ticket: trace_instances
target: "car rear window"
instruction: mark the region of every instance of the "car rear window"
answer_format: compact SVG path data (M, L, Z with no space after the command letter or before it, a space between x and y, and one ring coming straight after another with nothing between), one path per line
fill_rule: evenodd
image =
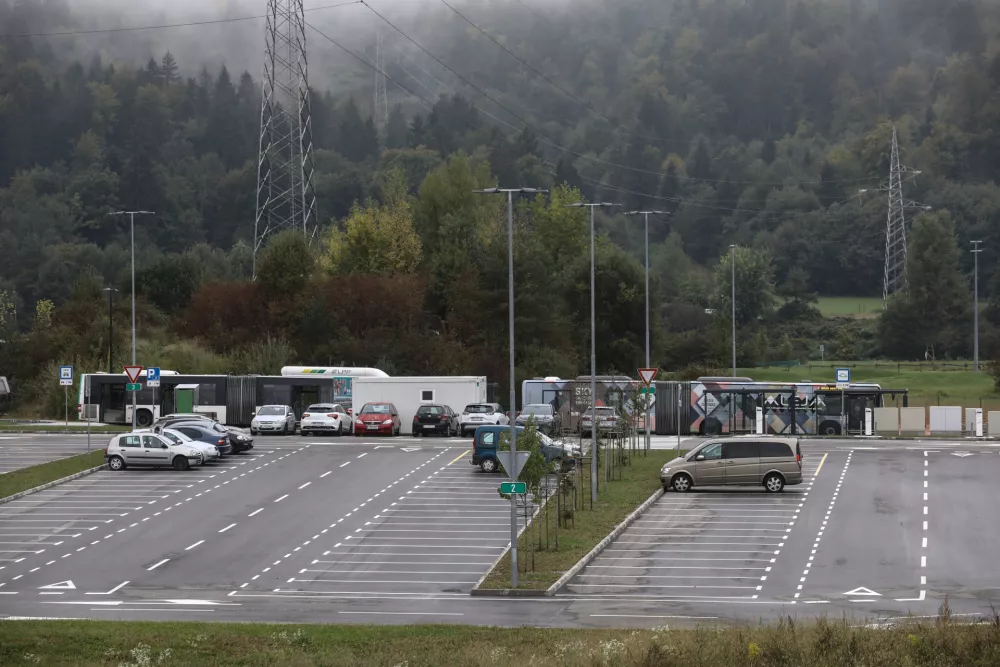
M437 415L444 414L444 409L440 406L422 406L418 409L416 414L421 416L428 415Z
M312 405L307 408L305 412L325 412L332 411L335 407L331 405L326 405L318 404L316 405Z
M760 443L760 457L765 458L791 457L792 453L790 447L786 444L782 442L770 441L765 441Z
M476 414L491 414L494 410L493 406L489 405L473 404L475 405L467 405L464 410L465 413Z

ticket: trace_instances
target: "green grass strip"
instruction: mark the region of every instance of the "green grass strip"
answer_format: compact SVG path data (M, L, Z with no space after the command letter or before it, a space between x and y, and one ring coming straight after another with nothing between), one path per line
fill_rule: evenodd
M62 666L160 665L165 667L307 665L367 667L515 666L519 667L696 665L706 667L802 665L830 667L869 665L986 667L1000 662L1000 630L995 622L959 626L944 619L925 623L905 623L884 629L864 627L859 618L732 627L706 626L697 629L615 630L553 629L426 625L397 626L228 624L181 622L87 621L0 621L0 664Z
M575 510L575 526L559 528L558 534L559 546L555 547L555 527L557 508L554 497L534 521L542 531L548 521L548 544L535 545L534 555L532 549L531 527L522 534L518 542L520 567L519 589L547 589L578 561L589 552L660 486L659 471L663 464L676 456L675 450L652 450L645 454L641 452L632 455L631 465L621 467L621 478L605 484L602 470L598 500L591 511L589 502L590 492L589 471L586 466L582 486L576 476L578 498L584 497L586 509ZM480 589L505 589L510 587L510 559L508 553L487 576ZM535 543L541 541L536 528Z
M103 464L104 460L103 445L90 453L66 458L21 469L0 475L0 498L4 498L9 496ZM40 450L45 446L39 446ZM4 664L1 659L0 664Z

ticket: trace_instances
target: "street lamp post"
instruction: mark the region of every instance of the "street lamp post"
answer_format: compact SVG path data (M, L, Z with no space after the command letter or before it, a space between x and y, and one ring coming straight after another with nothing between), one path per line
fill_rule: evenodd
M630 211L625 213L626 216L642 215L644 219L645 274L645 368L651 368L650 347L650 303L649 280L649 215L670 215L670 212L655 210L653 211ZM645 403L645 449L650 450L650 414L649 395L647 392Z
M603 202L594 203L578 202L577 203L564 205L566 207L582 208L589 207L590 211L590 294L591 316L591 405L592 421L591 438L592 442L591 451L591 501L596 503L597 495L597 477L598 473L597 456L597 442L598 420L596 410L596 343L595 290L595 251L594 212L595 208L621 206L618 204Z
M979 311L978 288L978 254L983 251L979 246L984 242L981 240L975 240L970 242L974 245L974 249L971 251L974 255L975 260L974 279L974 371L979 371Z
M109 348L108 365L108 372L109 374L113 372L113 293L120 291L114 288L108 287L101 290L107 292L109 297L109 340L108 344Z
M155 215L150 211L117 211L108 214L113 216L128 215L130 219L131 257L131 308L132 312L131 317L132 321L131 344L132 349L131 360L133 366L136 365L136 337L135 292L135 254L134 231L134 219L135 215ZM132 392L132 428L135 429L136 425L136 392Z
M735 245L730 245L732 260L731 300L731 323L732 367L732 377L736 377L736 282Z
M509 374L510 378L509 399L510 410L509 429L509 436L511 456L511 465L517 467L516 429L515 420L516 398L514 318L514 279L513 256L513 193L536 194L545 193L549 190L530 188L488 188L472 192L484 194L507 193L508 269L509 351ZM517 517L515 496L511 494L511 519L510 523L511 557L511 586L516 589L518 585L517 535ZM516 474L512 471L508 471L512 481L516 481Z

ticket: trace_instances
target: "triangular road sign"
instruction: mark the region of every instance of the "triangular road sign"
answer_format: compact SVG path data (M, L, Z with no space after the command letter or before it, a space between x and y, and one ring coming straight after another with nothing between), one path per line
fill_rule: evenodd
M644 384L648 387L658 374L658 368L639 368L638 371L640 377Z
M40 590L75 590L76 588L74 584L70 579L66 581L59 582L39 587Z
M852 595L875 596L880 596L882 595L865 587L859 587L855 589L842 594L845 595Z
M125 372L131 384L132 383L136 383L139 376L143 369L143 366L139 365L137 366L124 366Z

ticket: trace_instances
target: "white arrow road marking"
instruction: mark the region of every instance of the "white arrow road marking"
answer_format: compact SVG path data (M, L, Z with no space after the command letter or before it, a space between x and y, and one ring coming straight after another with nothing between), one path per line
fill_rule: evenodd
M959 451L961 452L952 452L951 454L955 456L962 457L966 457L974 455L973 453L964 451Z
M71 580L66 580L68 581L59 582L52 584L39 587L39 590L74 590L77 588Z
M129 583L129 581L125 581L109 591L105 592L88 592L84 595L109 595L114 593L122 588Z
M865 587L859 587L857 588L842 594L844 595L867 596L882 596L878 593Z

